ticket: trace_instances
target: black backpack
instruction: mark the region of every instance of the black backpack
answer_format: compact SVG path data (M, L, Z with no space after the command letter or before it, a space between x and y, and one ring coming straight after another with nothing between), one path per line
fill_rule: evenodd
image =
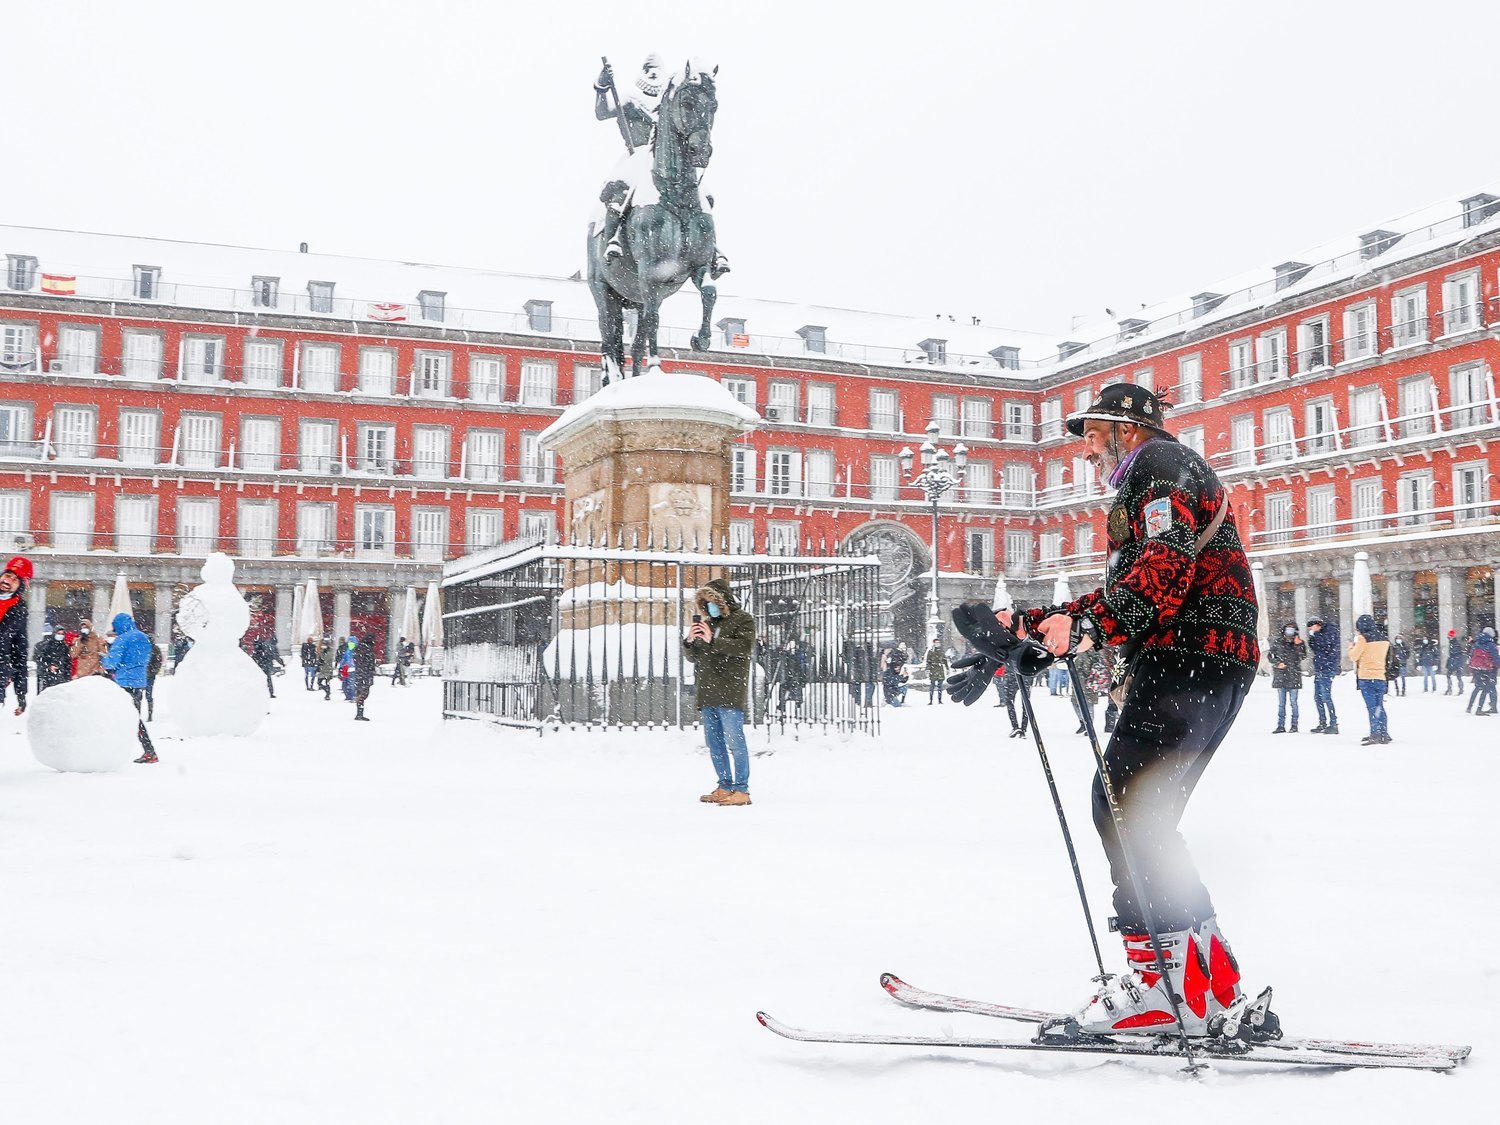
M1387 681L1399 679L1401 670L1401 665L1397 657L1397 651L1394 643L1389 643L1385 659L1385 677Z

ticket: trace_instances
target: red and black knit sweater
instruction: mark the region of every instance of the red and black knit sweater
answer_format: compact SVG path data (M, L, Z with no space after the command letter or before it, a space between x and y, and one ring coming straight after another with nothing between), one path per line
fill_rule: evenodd
M1227 491L1201 455L1169 438L1156 438L1140 446L1119 487L1108 521L1109 552L1103 587L1053 610L1032 612L1035 619L1057 610L1093 620L1106 644L1207 655L1238 666L1255 668L1259 660L1257 629L1258 604L1248 561L1231 511L1200 553L1195 553L1195 539L1211 523Z

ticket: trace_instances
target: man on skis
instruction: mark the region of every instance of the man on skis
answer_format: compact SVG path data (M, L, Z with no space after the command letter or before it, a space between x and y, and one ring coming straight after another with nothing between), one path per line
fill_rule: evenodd
M1257 607L1251 572L1229 505L1227 491L1202 456L1176 441L1164 427L1163 402L1133 383L1105 386L1088 409L1067 419L1070 432L1083 438L1086 457L1117 491L1107 522L1108 554L1104 586L1067 604L1025 614L1021 626L1056 655L1096 643L1116 648L1121 712L1103 758L1128 843L1128 858L1103 785L1096 775L1093 792L1094 819L1110 863L1116 918L1131 972L1104 982L1074 1016L1082 1033L1174 1032L1196 1035L1209 1034L1211 1018L1240 998L1238 967L1217 924L1215 910L1177 828L1193 789L1228 732L1255 677L1258 660ZM1153 928L1165 963L1165 981L1151 938Z

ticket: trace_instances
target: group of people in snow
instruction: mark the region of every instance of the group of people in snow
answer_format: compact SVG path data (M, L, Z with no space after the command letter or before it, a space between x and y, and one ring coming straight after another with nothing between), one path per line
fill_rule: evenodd
M367 634L362 637L351 634L336 642L328 635L319 640L309 635L300 648L300 662L304 671L304 686L307 691L322 691L325 701L331 701L333 680L338 680L345 700L356 704L354 721L369 721L363 710L374 682L377 666L374 635ZM404 664L409 665L416 651L403 636L395 654L397 670L404 682Z

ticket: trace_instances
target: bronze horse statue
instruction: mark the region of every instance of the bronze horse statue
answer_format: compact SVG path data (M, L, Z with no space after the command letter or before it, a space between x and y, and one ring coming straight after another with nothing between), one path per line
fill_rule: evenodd
M631 375L659 366L658 336L661 304L691 279L702 296L702 323L691 344L699 351L709 348L710 320L718 292L709 272L715 261L716 235L712 214L704 208L698 189L699 171L706 167L712 154L711 133L718 104L713 73L695 72L690 63L664 90L652 139L652 177L656 199L643 187L636 190L642 200L631 206L621 225L622 254L608 256L603 229L591 223L588 242L588 279L598 310L605 383L624 375L624 312L627 308L639 311L633 340Z

